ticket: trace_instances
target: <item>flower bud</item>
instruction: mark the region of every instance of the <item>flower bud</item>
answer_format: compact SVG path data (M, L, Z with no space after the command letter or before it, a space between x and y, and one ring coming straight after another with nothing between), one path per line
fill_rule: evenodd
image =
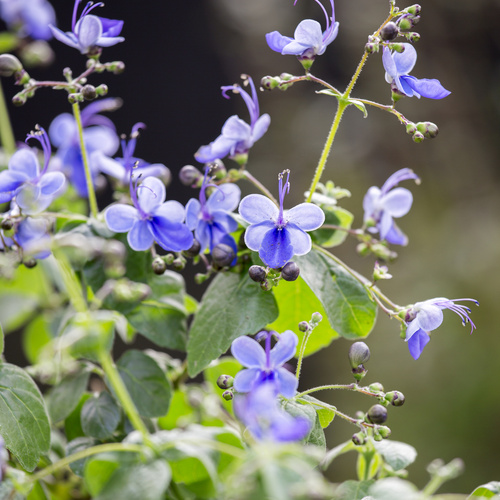
M436 124L435 124L431 122L418 122L416 125L418 131L423 134L425 138L435 138L438 134L439 130Z
M386 246L384 244L378 243L380 244L373 244L370 248L373 254L375 255L379 258L385 261L389 261L393 260L397 257L397 253L391 250Z
M0 54L0 77L8 77L23 70L23 67L21 63L18 58L11 54Z
M377 262L376 261L374 268L373 274L373 278L374 282L381 280L391 279L392 275L388 272L388 267L383 265L381 265Z
M184 256L191 258L195 257L199 254L201 249L201 245L199 241L195 239L194 238L192 246L189 249L182 252Z
M115 61L107 63L106 64L106 69L109 71L113 72L115 75L123 73L125 69L125 63L122 61Z
M224 164L220 159L217 159L210 163L210 175L214 176L216 180L221 180L225 178L227 174L227 171Z
M27 95L21 92L20 92L13 97L12 100L13 105L18 107L23 105L25 104L27 100Z
M99 96L106 96L108 93L108 86L104 84L102 84L95 88L96 92L96 95Z
M416 16L420 14L421 10L421 6L419 4L415 4L403 10L406 12L414 16Z
M369 42L365 44L365 52L369 54L376 53L379 51L379 45L380 44L376 43Z
M318 312L314 312L311 317L311 323L313 327L315 327L323 320L323 316Z
M233 386L234 378L229 375L223 374L218 377L217 382L217 386L221 389L229 389Z
M152 267L153 271L156 275L162 275L166 272L167 266L165 262L161 257L157 256L158 257L155 257L152 263Z
M30 258L23 261L24 266L29 269L34 268L37 264L37 263L36 259L32 258Z
M295 263L296 262L290 261L282 268L281 275L282 278L287 281L294 281L299 277L300 271L299 266Z
M417 131L417 127L415 123L411 122L409 122L406 126L406 133L410 135L412 135Z
M391 391L386 394L385 399L390 402L393 406L401 406L403 405L405 401L405 397L401 392L397 391Z
M366 416L369 422L376 424L383 424L387 419L387 409L383 406L379 404L374 404L368 411Z
M390 436L392 432L390 428L386 426L379 426L377 430L381 437L385 439L386 438Z
M195 283L199 285L203 283L209 278L209 274L197 273L194 277Z
M416 32L407 32L409 33L405 33L405 37L411 42L414 43L419 41L420 39L420 34Z
M366 362L370 359L370 351L367 345L363 342L359 341L352 344L350 347L348 355L351 366L354 369Z
M174 268L174 269L179 271L184 269L186 264L186 260L184 257L180 256L179 256L173 260L172 265Z
M4 219L3 219L0 226L2 230L6 230L7 231L12 229L14 224L11 218L6 218Z
M425 136L420 132L418 131L413 134L412 138L415 143L419 143L423 141L425 138Z
M269 291L271 290L273 286L272 284L269 280L265 279L260 284L261 289L265 291Z
M232 247L226 244L221 243L215 246L212 251L212 258L213 262L219 267L223 267L230 266L235 258L235 253Z
M192 186L198 183L199 180L204 176L200 173L198 169L191 165L186 165L182 167L179 173L179 178L182 184L186 186Z
M265 76L261 79L261 80L260 84L263 89L267 90L271 90L275 89L279 85L281 81L279 77Z
M377 382L375 383L370 384L369 388L372 392L376 393L383 392L384 388L382 384Z
M364 376L366 375L367 371L363 365L362 364L355 368L354 368L351 370L353 375L357 382L361 381Z
M405 48L403 44L401 43L393 43L388 45L389 48L394 51L400 53L404 52Z
M249 275L252 280L256 282L262 282L266 279L267 273L265 268L261 266L256 265L252 265L249 269Z
M363 432L358 432L352 436L352 442L356 445L362 445L365 443L366 439L366 434Z
M222 393L222 397L227 401L229 401L233 399L234 397L234 392L233 394L232 390L227 390Z
M393 22L389 22L384 26L380 32L380 36L382 40L387 41L392 41L398 36L399 32L398 26Z
M80 93L71 93L69 94L68 95L68 100L70 104L74 104L76 103L83 102L84 100L84 98L82 94Z
M306 333L307 332L310 330L310 326L308 322L307 321L303 321L299 323L298 326L299 331Z
M93 85L87 84L82 88L81 93L83 96L85 100L90 101L94 100L97 96L96 89Z

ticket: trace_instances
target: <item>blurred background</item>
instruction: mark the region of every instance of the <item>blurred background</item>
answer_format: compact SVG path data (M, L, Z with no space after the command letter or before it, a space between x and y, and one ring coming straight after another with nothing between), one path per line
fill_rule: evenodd
M465 475L444 486L443 491L470 492L479 484L500 479L500 343L496 301L500 296L500 140L500 81L499 0L422 0L422 19L414 29L422 35L416 46L419 57L412 74L419 78L437 78L452 94L443 100L401 99L397 108L412 121L433 121L441 128L438 138L415 145L394 116L371 107L367 120L352 106L345 114L323 178L351 191L352 197L341 201L341 206L355 214L354 228L362 224L362 198L371 185L381 186L388 176L404 166L414 169L422 179L422 185L405 184L414 194L413 210L398 224L411 240L408 247L398 249L399 259L389 267L394 278L380 287L395 302L402 305L441 296L450 298L473 297L482 304L471 313L477 329L471 336L453 313L445 311L445 320L418 361L413 360L399 334L399 326L382 314L367 341L372 354L365 383L381 382L387 390L400 390L407 398L403 408L390 408L388 423L393 439L414 445L420 455L409 469L409 478L422 488L427 481L426 465L436 457L447 461L460 456L465 462ZM297 24L304 18L318 19L324 27L323 13L312 0L303 0L294 7L292 0L188 0L175 2L110 0L96 15L123 20L126 42L104 50L102 61L123 60L127 66L124 75L94 75L89 84L108 83L110 96L123 98L123 107L111 115L119 133L128 133L138 120L148 125L138 141L136 155L152 162L164 162L175 176L167 195L185 202L194 194L175 178L182 165L196 163L192 154L218 136L225 120L234 113L247 120L247 110L240 98L222 99L219 86L240 82L240 74L247 73L258 83L262 76L287 72L299 75L303 72L295 57L278 55L266 46L265 33L276 30L291 37ZM336 109L335 99L314 93L321 88L311 83L300 83L285 91L260 92L261 111L272 115L268 133L252 148L248 169L275 193L277 173L289 167L292 186L287 206L303 201ZM339 35L312 67L312 73L342 90L346 87L362 55L367 38L388 15L388 0L336 0L336 20L340 22ZM347 354L351 342L340 340L305 361L301 386L352 382ZM65 92L41 89L23 108L10 108L16 139L21 141L37 122L46 128L60 112L70 112ZM390 86L386 83L380 54L371 55L352 96L390 104ZM48 67L30 70L38 80L62 78L62 68L71 66L75 75L84 70L85 58L74 50L52 40L57 59ZM366 411L374 402L360 395L337 392L321 395L344 412ZM355 269L370 277L374 258L361 258L355 252L356 242L349 240L334 252ZM354 454L333 463L327 475L334 481L355 479ZM329 448L349 439L356 429L337 419L326 432ZM73 0L52 0L60 29L70 30ZM10 79L2 83L8 99L17 92ZM200 295L196 286L188 282L189 292ZM253 191L249 186L242 186L244 193Z

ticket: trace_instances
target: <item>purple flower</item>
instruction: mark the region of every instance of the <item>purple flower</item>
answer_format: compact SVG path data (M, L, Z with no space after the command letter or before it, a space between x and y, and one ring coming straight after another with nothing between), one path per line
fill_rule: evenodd
M19 29L21 35L30 37L36 39L48 40L52 38L52 33L48 24L55 24L55 12L51 4L46 0L0 0L0 16L7 24L11 28Z
M37 259L45 259L51 254L50 247L51 239L48 233L48 222L42 218L35 219L28 217L20 222L16 230L15 240L19 246L23 249L23 253Z
M417 57L417 52L411 44L403 43L404 51L400 53L396 52L392 52L386 47L383 48L383 53L382 60L386 73L385 77L387 82L397 89L400 93L409 97L415 96L419 99L421 96L433 99L441 99L447 96L451 93L442 86L438 80L434 79L419 79L409 75L415 64Z
M209 169L206 169L204 179L200 191L199 200L193 198L189 200L186 206L186 223L189 229L195 232L195 236L201 246L201 252L208 248L211 252L216 245L223 243L232 247L236 254L237 248L236 243L230 234L237 229L238 224L231 214L237 207L240 200L241 194L240 188L235 184L229 183L218 186L208 184L208 173ZM206 194L206 189L211 186L215 188L207 201Z
M237 394L234 400L234 409L235 413L255 438L259 440L268 440L280 442L288 442L301 440L306 437L310 430L311 426L310 422L304 417L294 417L279 408L276 396L275 386L268 382L261 385L251 392L245 395Z
M252 97L238 84L221 87L223 97L229 99L229 95L225 94L229 91L240 94L248 108L250 115L250 126L236 115L231 116L224 124L221 135L208 145L200 147L198 151L194 155L197 161L204 163L208 163L217 159L221 159L228 155L231 159L240 156L245 156L256 141L260 139L268 129L270 122L270 117L267 113L259 117L259 105L256 90L252 78L248 76L244 75L244 85L250 84Z
M145 177L152 176L161 178L166 181L170 179L170 171L164 164L151 164L141 159L134 157L135 148L140 129L146 128L144 123L139 122L134 125L128 142L122 137L121 144L123 157L113 159L107 156L101 151L96 151L93 155L93 160L97 168L102 172L118 179L125 184L129 182L130 174L134 169L134 175Z
M319 0L315 0L320 6L326 18L326 28L323 33L320 23L314 20L308 19L301 21L295 30L293 38L282 35L277 31L266 34L266 41L271 49L284 55L294 55L301 59L313 59L318 55L322 55L325 51L327 46L334 41L338 33L339 23L335 22L334 1L330 0L333 15L329 17L325 9Z
M289 171L285 170L279 177L279 208L267 197L257 194L248 195L240 202L239 213L250 224L245 233L245 242L248 248L259 252L259 256L265 264L272 268L281 268L295 255L305 255L311 250L311 237L305 232L317 229L324 223L325 217L324 212L317 206L311 203L302 203L287 211L282 210L284 198L290 187L289 178ZM286 172L287 180L283 186L283 177Z
M130 179L130 192L132 200L134 206L119 204L112 205L105 211L105 219L109 229L117 233L128 232L127 240L132 249L138 251L148 250L156 242L167 251L180 251L189 249L192 245L193 239L191 232L184 223L185 211L183 206L177 201L169 201L165 202L166 192L164 184L158 179L154 177L146 177L139 186Z
M17 150L9 161L8 168L0 173L0 204L14 199L24 214L36 214L42 212L52 203L53 199L63 191L65 186L65 176L60 172L46 172L51 155L51 148L47 134L42 127L38 131L28 134L26 141L33 138L39 141L43 149L44 155L44 165L41 170L36 154L30 149L26 148Z
M88 2L77 21L77 9L82 0L75 0L72 21L72 31L68 32L64 32L50 24L49 26L53 35L56 39L69 46L78 49L82 54L86 54L97 46L102 47L108 47L124 41L124 37L119 36L123 26L123 21L108 19L89 14L94 8L104 6L104 2L99 2L95 4Z
M271 383L275 386L276 392L287 398L291 398L295 395L298 384L297 378L282 365L295 355L298 339L294 332L288 330L279 335L274 332L261 332L261 336L265 336L265 349L255 340L245 336L240 337L233 341L231 348L232 355L246 368L236 375L234 382L235 391L244 393L252 391L257 387L263 384ZM274 334L277 338L277 344L271 349L271 339Z
M368 230L373 233L379 232L381 239L393 244L406 245L408 241L407 236L402 233L393 220L393 218L401 217L407 214L411 207L413 199L411 192L404 188L394 188L398 183L404 180L413 179L419 184L420 178L410 169L406 168L397 171L388 178L381 189L374 186L370 187L365 196L363 201L364 215L364 222L369 225Z
M450 300L446 298L440 297L416 303L407 310L405 319L407 327L406 332L406 339L411 355L415 360L418 359L424 348L430 340L429 332L434 330L440 326L443 321L443 309L448 309L456 313L461 319L464 326L469 322L471 325L471 333L476 328L469 315L471 311L469 308L463 305L456 304L457 301L471 301L479 305L477 301L469 298L463 299L454 299Z
M58 149L56 156L51 166L63 171L67 176L79 195L84 198L88 196L83 162L81 152L77 125L72 114L64 113L54 119L49 128L49 135L52 142ZM117 150L119 146L119 140L114 126L110 119L99 114L103 111L110 111L118 108L121 101L118 99L108 98L93 103L85 107L81 114L84 137L92 177L95 182L99 172L98 164L94 157L94 153L101 153L107 156L112 156Z

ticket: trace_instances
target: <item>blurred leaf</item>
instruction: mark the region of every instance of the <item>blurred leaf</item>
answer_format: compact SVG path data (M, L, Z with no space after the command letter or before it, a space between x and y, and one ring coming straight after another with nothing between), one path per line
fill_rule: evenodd
M19 42L18 37L13 33L6 31L0 32L0 53L7 53L13 51L18 46Z
M64 425L64 429L66 437L68 442L73 440L79 437L84 437L84 433L81 424L80 414L84 404L92 395L88 393L84 393L81 397L80 400L75 408L68 416L65 420Z
M142 352L137 350L129 350L121 357L117 363L117 367L121 377L137 409L142 416L147 417L160 417L165 415L169 408L171 396L171 389L170 384L164 373L153 359Z
M309 254L295 258L301 270L301 276L323 305L332 328L340 335L349 339L357 339L365 337L370 333L375 323L377 309L376 304L372 302L364 286L340 265L313 249Z
M50 500L50 497L48 493L45 489L45 485L41 482L37 481L28 495L27 494L26 500Z
M96 439L91 437L79 437L67 443L66 450L66 456L68 456L96 445L100 442ZM68 465L74 473L79 476L83 477L85 465L89 458L90 457L88 457L72 462Z
M317 413L322 428L328 427L335 417L335 409L325 407L325 404L319 400L309 395L306 395L296 400L302 403L311 405Z
M43 315L38 315L24 330L22 340L23 350L28 360L32 364L36 364L39 360L39 356L44 347L52 341L52 336L49 330L49 326L46 317Z
M242 365L234 358L230 356L224 356L212 362L203 372L205 379L211 386L215 394L219 396L222 406L231 414L233 414L233 406L232 401L227 401L222 398L223 390L220 389L217 384L217 379L222 375L228 375L234 378L238 372L242 369Z
M500 499L500 482L494 481L484 484L476 488L467 499L493 499L495 500Z
M158 424L161 429L170 430L187 423L188 420L192 420L189 417L193 415L193 408L190 406L187 395L183 392L179 390L175 390L173 393L169 409L165 416L158 418Z
M39 300L36 298L25 294L17 293L9 293L8 295L0 294L0 314L5 332L8 333L22 327L33 315L39 306Z
M421 498L421 494L417 492L417 488L412 483L396 477L390 477L377 480L369 489L369 496L376 500L416 500Z
M246 273L242 276L232 273L225 273L217 275L205 293L189 333L188 350L188 374L193 377L202 371L212 361L227 351L233 340L243 335L256 333L277 318L278 312L274 296L270 293L262 291L257 283L253 282Z
M378 442L374 441L374 445L376 450L383 458L386 463L389 464L394 471L399 471L414 462L417 456L417 452L414 447L405 443L389 440L383 440Z
M292 282L281 281L278 287L273 288L273 293L279 308L279 317L267 327L281 333L287 330L291 330L297 333L299 337L299 343L297 349L299 351L305 333L298 330L298 324L302 321L310 321L312 313L319 312L325 319L313 331L308 340L305 351L306 356L318 351L327 346L335 339L339 336L331 327L326 318L326 313L321 303L311 289L299 275L298 279Z
M82 408L81 415L81 422L82 428L86 436L93 437L100 439L104 439L110 437L115 430L119 423L121 418L121 413L119 408L114 400L108 392L103 391L96 397L92 397L87 400Z
M362 478L365 480L369 480L374 478L379 471L383 463L382 456L373 450L369 451L365 448L364 452L362 448L358 450L358 456L356 466L356 470L358 478Z
M343 231L342 229L333 229L321 228L311 233L311 237L313 242L324 247L329 248L342 244L345 240L348 234L347 231ZM325 214L325 225L334 225L343 228L350 229L354 217L353 214L342 208L337 206L327 206L323 205L322 208Z
M34 470L41 455L48 452L50 444L50 425L43 398L38 388L29 375L22 369L14 365L6 363L0 363L0 428L7 447L18 460L23 468L30 472Z
M326 442L324 433L315 409L310 404L302 404L301 402L292 400L288 401L283 399L282 404L283 409L289 414L295 418L300 417L307 419L310 423L311 429L308 435L304 438L303 442L307 444L312 444L326 450Z
M5 346L4 341L4 334L3 329L1 323L0 326L0 355L2 355L4 351Z
M368 496L368 492L370 487L374 482L374 480L360 481L349 480L340 484L336 490L333 500L362 500L363 498Z

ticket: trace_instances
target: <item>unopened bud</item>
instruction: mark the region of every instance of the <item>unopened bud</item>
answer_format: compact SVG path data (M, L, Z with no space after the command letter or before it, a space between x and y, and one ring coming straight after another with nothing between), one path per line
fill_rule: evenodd
M356 445L362 445L365 443L366 439L366 435L364 432L360 432L355 434L352 436L352 442Z
M197 273L194 278L195 282L195 283L199 285L203 283L209 278L209 274Z
M379 404L374 404L368 411L366 416L367 416L368 421L374 424L383 424L387 419L387 409L383 406Z
M229 401L233 399L234 397L234 392L233 394L232 390L227 390L222 393L222 397L227 401Z
M384 437L384 439L390 436L392 432L390 428L386 426L382 426L378 427L378 432L383 439Z
M80 93L71 93L69 94L68 95L68 100L70 104L74 104L76 103L83 102L84 100L84 98L82 94Z
M401 392L397 391L391 391L386 394L385 399L390 402L393 406L401 406L403 405L405 401L405 397Z
M224 164L220 159L217 159L210 163L210 175L214 176L216 180L221 180L225 178L227 174L227 171Z
M303 321L299 323L298 326L299 331L304 332L304 333L310 330L310 326L308 322L307 321Z
M367 345L363 342L359 341L352 344L349 350L348 357L352 368L356 368L366 362L370 359L370 351Z
M353 375L357 382L361 381L364 377L366 375L367 371L363 365L362 364L351 370Z
M399 32L398 26L393 22L389 22L381 29L380 34L381 39L385 41L392 41L398 36Z
M272 90L279 86L281 80L279 77L265 76L261 79L261 87L266 90Z
M152 265L153 272L158 275L162 275L166 272L167 266L165 262L162 258L158 256L153 260Z
M295 263L296 262L290 261L282 268L281 275L282 278L287 281L294 281L299 277L300 271L299 266Z
M233 386L234 378L229 375L223 374L218 377L217 382L217 386L221 389L229 389Z
M23 69L22 63L20 62L18 58L11 54L0 54L0 77L9 77Z
M24 259L23 263L25 267L29 269L34 268L37 264L37 263L36 259L32 258L29 258L25 260Z
M198 183L198 182L202 177L202 175L198 169L191 165L186 165L182 167L179 173L179 178L182 184L186 186L192 186Z
M436 124L435 124L431 122L418 122L416 125L418 131L423 134L425 138L435 138L438 134L439 130Z
M261 289L265 291L269 291L271 290L273 286L272 284L269 280L265 279L260 284Z
M12 102L14 106L21 106L25 104L27 100L27 98L26 94L22 93L18 93L12 98Z
M215 246L212 251L212 259L215 264L220 267L225 267L231 265L235 258L235 253L232 247L226 244L221 243Z
M416 16L420 14L421 10L421 6L419 4L415 4L403 10L406 12L414 16Z
M195 256L199 255L201 249L201 245L199 241L195 239L194 238L192 246L187 250L183 251L183 254L188 257L191 258L195 257Z
M102 84L95 88L96 92L96 95L99 96L106 96L108 93L108 86L104 84Z
M394 51L400 53L404 52L405 48L403 44L401 43L391 43L393 44L389 44L389 48Z
M6 218L2 220L1 225L1 229L7 231L12 229L14 224L11 218Z
M365 50L367 54L377 53L379 50L379 45L380 44L376 43L369 42L365 44Z
M108 71L110 71L114 73L115 74L122 74L125 69L125 63L122 61L114 61L106 64Z
M252 280L256 282L262 282L266 279L267 273L265 268L261 266L255 265L254 265L249 268L249 275Z
M147 285L143 283L133 282L125 278L115 284L113 291L113 297L117 300L121 302L132 302L141 301L145 299L152 293L151 288Z
M413 134L412 138L415 143L419 143L423 141L425 138L425 137L422 133L417 131Z
M419 41L420 39L420 34L416 32L407 32L409 33L405 33L405 37L411 42L414 43Z
M369 388L371 391L376 393L383 392L384 388L382 384L377 382L375 383L370 384Z
M311 317L311 323L313 327L315 327L323 320L323 316L318 312L314 312Z
M88 84L82 88L81 93L83 95L84 99L90 101L94 100L97 96L96 88L92 85Z
M406 130L407 134L412 135L417 131L417 127L415 123L411 122L406 125Z
M179 256L173 260L172 265L174 268L174 269L179 271L184 269L186 264L186 260L184 257L180 256Z

